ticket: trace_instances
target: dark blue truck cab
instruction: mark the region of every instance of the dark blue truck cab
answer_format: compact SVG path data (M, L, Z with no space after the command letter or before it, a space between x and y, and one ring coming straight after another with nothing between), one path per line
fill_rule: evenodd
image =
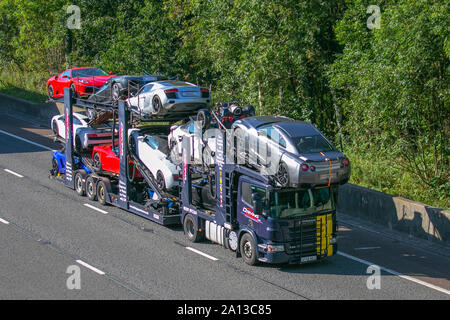
M218 151L216 161L215 175L209 178L213 187L207 183L202 186L208 190L215 190L208 201L216 206L202 206L200 201L193 198L194 190L200 187L195 182L198 172L187 161L186 156L183 156L182 206L181 221L188 239L195 242L207 239L233 250L251 266L259 262L300 264L314 262L335 254L337 250L336 235L336 216L335 201L338 186L296 189L288 188L277 188L271 178L239 165L225 163L225 155L221 157L221 145L225 142L218 136Z

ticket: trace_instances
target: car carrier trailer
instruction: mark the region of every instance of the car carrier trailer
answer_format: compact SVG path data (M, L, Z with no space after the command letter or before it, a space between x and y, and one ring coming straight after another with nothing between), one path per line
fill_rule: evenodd
M181 180L178 194L174 195L159 189L155 180L149 171L129 147L128 131L131 120L136 123L136 117L131 115L124 102L120 100L117 106L95 104L95 107L113 115L112 145L115 145L114 137L115 121L118 121L120 173L116 176L96 171L89 155L77 154L73 147L73 106L94 107L89 101L74 98L68 88L64 96L66 137L65 141L65 174L58 178L68 187L74 190L80 195L86 195L92 200L97 200L104 205L113 205L162 225L181 224L188 239L194 243L206 239L224 246L243 258L247 264L254 265L260 262L300 264L314 262L336 254L337 250L336 234L337 230L335 202L338 186L313 187L306 189L278 188L272 177L263 175L256 171L228 160L226 152L226 133L222 131L216 135L215 167L213 171L203 171L200 166L191 163L188 153L183 147ZM129 177L129 162L130 158L144 178L138 185Z

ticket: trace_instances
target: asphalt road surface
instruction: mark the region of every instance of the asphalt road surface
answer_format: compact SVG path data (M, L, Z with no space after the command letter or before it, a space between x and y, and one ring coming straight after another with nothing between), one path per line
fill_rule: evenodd
M117 208L92 202L48 177L51 164L51 150L58 147L52 142L51 130L36 123L3 115L0 120L0 299L205 299L209 300L312 299L450 299L450 286L449 249L408 238L353 219L339 213L339 253L323 262L300 266L274 265L248 266L232 252L210 242L192 244L185 237L180 227L170 228L162 226ZM372 275L380 270L379 281ZM380 269L370 267L376 264Z

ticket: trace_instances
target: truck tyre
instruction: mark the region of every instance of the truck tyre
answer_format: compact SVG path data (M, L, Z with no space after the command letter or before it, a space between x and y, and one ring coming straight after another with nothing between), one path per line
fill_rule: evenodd
M183 223L184 231L185 235L187 236L188 240L195 243L200 241L202 239L202 235L194 218L191 214L188 214L185 218Z
M104 205L108 204L106 202L106 196L107 190L106 185L104 181L100 180L97 184L96 190L97 198L100 203L100 204Z
M249 233L245 233L241 238L240 245L240 252L245 262L249 265L253 266L257 264L258 264L257 255L257 250L255 242L253 238Z
M86 180L86 196L90 199L88 200L94 201L97 199L97 195L95 182L92 176L89 176Z
M79 172L77 173L76 174L74 179L75 185L75 189L76 191L79 196L85 196L86 194L85 190L85 186L83 184L83 175Z

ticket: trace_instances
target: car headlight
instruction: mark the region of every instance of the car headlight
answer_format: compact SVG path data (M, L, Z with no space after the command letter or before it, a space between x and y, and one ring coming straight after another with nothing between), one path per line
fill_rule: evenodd
M88 81L82 79L80 80L79 81L79 82L84 84L88 84Z

